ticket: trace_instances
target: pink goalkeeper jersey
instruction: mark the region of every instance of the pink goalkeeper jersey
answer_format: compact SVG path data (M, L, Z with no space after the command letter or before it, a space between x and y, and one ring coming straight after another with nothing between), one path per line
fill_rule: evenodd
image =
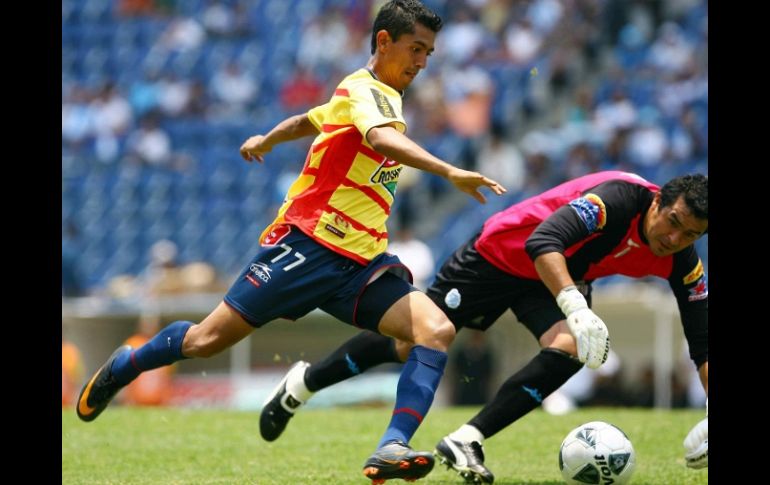
M541 194L518 203L490 217L484 225L482 232L475 245L476 250L493 265L506 272L515 276L531 279L539 279L534 263L525 250L525 243L539 225L559 208L582 196L588 190L604 182L615 180L622 180L645 187L656 192L659 187L634 174L618 171L606 171L581 177L560 185ZM646 274L657 274L667 278L666 272L670 272L670 258L656 258L649 252L650 258L638 269ZM628 274L632 269L624 259L622 265L616 268L608 264L593 265L584 278L590 279L611 274ZM597 215L597 231L601 230L607 222L608 214L601 199L596 196L595 200L599 209ZM633 237L638 231L638 215L628 227L628 237ZM564 251L567 258L584 244L592 239L588 238ZM652 273L648 271L653 268L646 265L653 262L658 265L663 264L668 266ZM621 244L626 244L625 238Z

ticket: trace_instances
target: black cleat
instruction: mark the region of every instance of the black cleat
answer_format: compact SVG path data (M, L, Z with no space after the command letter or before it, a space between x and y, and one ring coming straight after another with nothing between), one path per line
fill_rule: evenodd
M130 345L123 345L114 351L106 362L83 387L79 396L76 408L77 415L82 420L88 422L92 421L98 417L117 393L123 386L116 383L111 371L112 364L117 357L124 352L134 350Z
M286 387L286 383L289 377L293 373L299 373L302 377L310 364L303 361L299 361L291 367L287 373L268 397L263 406L260 417L260 432L262 437L267 441L273 441L279 437L286 427L289 421L294 415L297 409L304 403L287 392Z
M416 452L403 442L395 441L386 444L380 448L365 462L363 471L364 475L371 479L373 485L383 484L387 479L399 478L408 481L414 481L425 476L432 470L435 461L433 455L428 452Z
M484 455L482 446L478 441L468 442L463 442L454 440L446 436L436 446L434 452L440 463L444 464L453 469L470 484L492 484L494 481L494 474L484 466Z

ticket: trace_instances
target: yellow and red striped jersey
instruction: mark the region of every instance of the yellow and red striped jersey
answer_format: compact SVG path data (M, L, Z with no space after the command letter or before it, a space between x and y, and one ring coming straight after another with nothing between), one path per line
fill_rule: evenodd
M328 103L309 110L308 117L320 132L309 149L302 172L290 187L276 218L263 232L260 238L261 243L270 244L270 233L279 226L289 224L295 226L319 243L362 264L366 264L386 249L388 236L386 227L402 165L376 152L364 137L370 128L391 123L402 133L406 131L406 123L402 115L401 93L376 79L369 70L362 68L343 79Z

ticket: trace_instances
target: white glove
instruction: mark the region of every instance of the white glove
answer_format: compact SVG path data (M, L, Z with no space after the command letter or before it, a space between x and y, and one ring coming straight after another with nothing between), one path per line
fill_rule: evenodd
M567 316L566 322L569 329L576 340L578 359L592 369L596 369L607 360L610 345L607 327L601 319L589 308L586 299L574 285L563 288L557 296L556 300L563 313Z
M686 465L692 469L708 468L708 416L707 417L694 426L685 439L683 443L686 450L685 457ZM706 408L708 413L708 400L706 400Z

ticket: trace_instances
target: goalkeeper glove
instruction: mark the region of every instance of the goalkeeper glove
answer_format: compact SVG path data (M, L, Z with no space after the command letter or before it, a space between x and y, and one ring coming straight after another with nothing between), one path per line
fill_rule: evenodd
M566 322L569 329L576 341L578 357L579 361L586 364L590 369L596 369L607 360L610 345L607 327L604 323L588 306L587 302L576 286L572 285L562 289L557 296L556 300L562 311L567 317Z

